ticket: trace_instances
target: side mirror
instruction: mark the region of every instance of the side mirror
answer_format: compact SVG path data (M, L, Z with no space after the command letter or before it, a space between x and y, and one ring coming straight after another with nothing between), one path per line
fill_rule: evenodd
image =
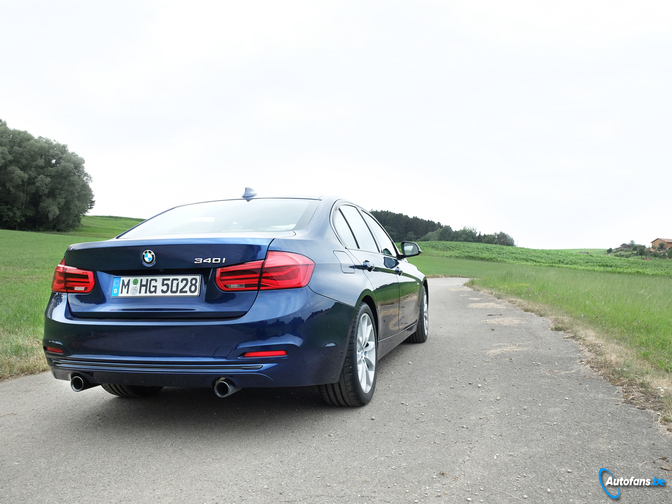
M414 242L401 242L402 254L402 258L417 256L422 252L418 244Z

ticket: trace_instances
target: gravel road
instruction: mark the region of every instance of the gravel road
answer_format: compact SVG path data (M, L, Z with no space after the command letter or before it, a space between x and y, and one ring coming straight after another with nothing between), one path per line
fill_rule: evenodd
M669 478L667 486L647 487L620 486L620 503L672 502L672 458L672 439L655 425L652 414L621 402L620 389L607 383L581 364L581 353L574 341L550 330L548 321L463 286L463 279L431 279L430 284L430 338L425 344L400 346L380 362L376 396L366 408L342 409L325 406L314 389L244 390L222 401L209 390L168 389L147 400L126 400L109 395L99 387L76 394L48 373L0 382L0 503L40 502L227 503L413 503L417 502L448 503L591 503L612 502L601 487L597 472L605 467L617 478Z

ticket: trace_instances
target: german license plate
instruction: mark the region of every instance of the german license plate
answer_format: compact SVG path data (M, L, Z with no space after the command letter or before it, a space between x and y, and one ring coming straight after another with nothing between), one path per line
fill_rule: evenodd
M112 285L111 297L140 297L183 296L197 297L200 295L201 281L201 275L175 275L173 276L134 276L114 277Z

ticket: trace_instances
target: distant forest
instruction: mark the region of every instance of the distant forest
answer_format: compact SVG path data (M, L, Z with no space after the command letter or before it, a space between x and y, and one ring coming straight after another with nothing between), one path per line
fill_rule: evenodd
M515 246L515 241L511 236L503 232L488 234L482 234L473 228L465 227L459 230L454 230L448 225L443 226L440 222L436 222L393 212L372 210L371 214L383 225L394 241L399 242L404 240L409 241L444 241L469 242Z

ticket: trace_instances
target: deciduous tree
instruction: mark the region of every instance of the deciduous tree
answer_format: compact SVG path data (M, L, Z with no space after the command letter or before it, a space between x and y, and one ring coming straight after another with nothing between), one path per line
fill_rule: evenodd
M79 225L81 217L94 206L93 192L90 187L91 178L84 168L84 159L68 150L67 146L42 137L35 138L30 133L9 128L5 121L0 120L0 227L7 229L51 231L66 231Z

